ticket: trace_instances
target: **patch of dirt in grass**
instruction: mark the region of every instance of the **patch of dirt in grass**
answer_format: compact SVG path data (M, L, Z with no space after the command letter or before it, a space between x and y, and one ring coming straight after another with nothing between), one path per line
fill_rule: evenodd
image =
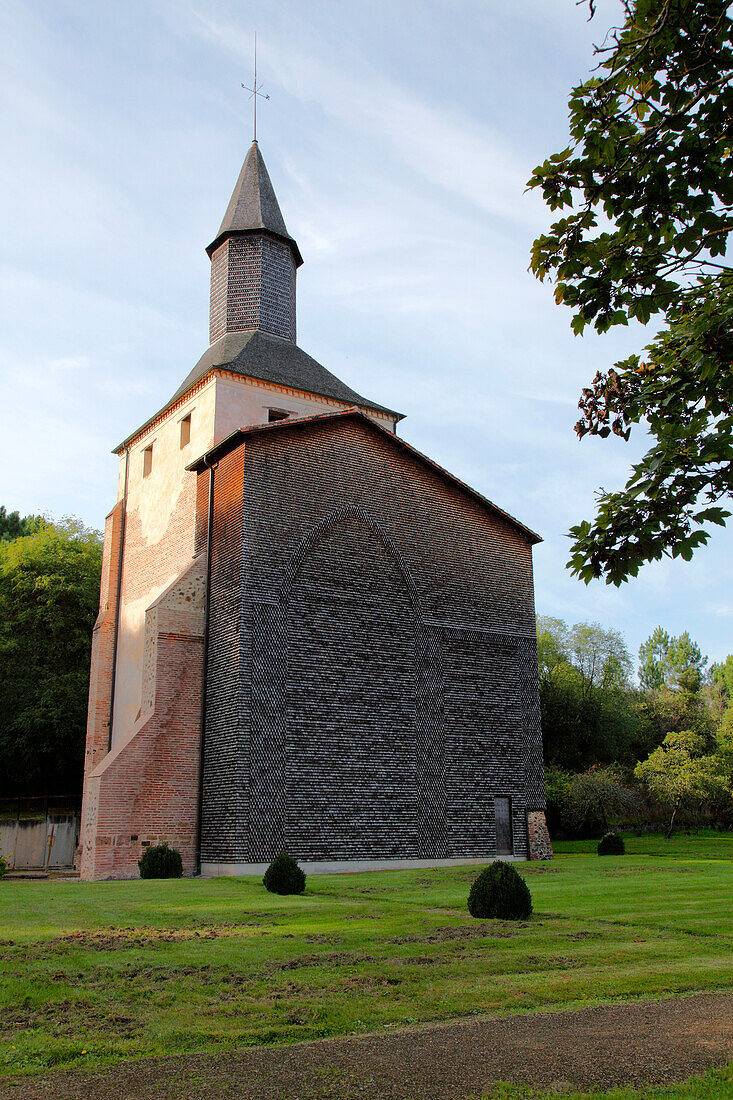
M355 896L368 895L379 895L396 892L400 888L396 886L388 887L389 886L373 887L369 887L363 886L354 891Z
M268 997L273 1000L278 1000L295 996L300 996L307 995L312 992L313 987L300 982L288 981L283 984L268 990Z
M331 966L346 966L357 965L364 962L376 961L375 957L370 955L344 952L339 953L315 954L297 956L291 959L269 963L267 969L282 971L298 970L302 967L330 965Z
M559 938L566 938L574 941L591 940L598 940L604 938L604 933L598 931L582 930L575 930L577 931L557 933Z
M0 1021L0 1034L10 1035L19 1030L27 1030L35 1028L52 1028L55 1037L77 1036L81 1032L118 1037L129 1037L141 1030L139 1023L132 1017L120 1012L105 1012L89 1000L66 1000L38 1006L20 1006L10 1009L4 1009Z
M550 970L560 970L580 968L586 965L586 961L572 957L562 956L541 956L529 955L517 961L519 966L526 964L529 966Z
M163 928L113 928L98 930L80 930L30 944L26 941L0 940L0 962L26 955L30 950L35 959L67 953L73 950L108 952L138 948L150 948L188 941L205 940L237 936L246 925L231 922L223 925L175 929ZM294 938L293 934L282 933L282 938ZM256 936L269 934L264 932L255 932Z
M394 944L424 943L428 944L480 938L489 939L496 939L509 938L518 934L521 929L530 927L529 922L518 922L511 924L496 921L488 923L458 926L443 926L421 934L390 938L387 942Z
M348 977L344 980L338 988L352 990L361 990L401 985L401 979L378 975L357 975Z
M210 932L195 932L187 931L181 934L166 930L128 929L111 929L102 931L81 931L70 933L31 945L23 942L5 941L0 952L0 959L8 959L31 950L35 958L45 957L56 954L63 954L74 949L105 951L154 946L159 943L169 943L191 938L215 938Z
M601 869L601 874L605 877L612 877L633 876L641 874L646 876L652 873L694 875L703 873L699 868L679 868L655 867L651 868L643 867L617 867L613 868Z

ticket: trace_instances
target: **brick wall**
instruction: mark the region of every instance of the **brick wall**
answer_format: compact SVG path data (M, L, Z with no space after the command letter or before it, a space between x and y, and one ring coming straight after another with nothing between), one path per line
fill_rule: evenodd
M516 854L528 854L528 814L544 810L531 555L525 535L360 422L341 421L256 436L224 459L216 473L215 558L212 571L210 660L207 701L202 858L205 862L265 862L285 846L303 859L489 857L494 854L493 797L511 797Z
M193 873L196 855L203 661L205 558L203 553L146 612L145 684L143 694L142 713L130 740L110 752L86 775L80 844L82 877L88 879L137 877L137 863L145 846L164 840L181 851L186 875Z
M99 613L93 629L86 745L84 769L85 776L92 771L108 751L112 669L114 649L115 618L118 599L117 589L123 505L120 501L106 518L100 588L100 604Z

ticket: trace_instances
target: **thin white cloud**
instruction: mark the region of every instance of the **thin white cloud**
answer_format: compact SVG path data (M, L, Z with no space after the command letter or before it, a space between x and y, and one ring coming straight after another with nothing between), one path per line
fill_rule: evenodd
M496 129L421 99L349 52L348 64L333 65L324 53L309 52L279 36L276 50L263 40L260 50L273 82L294 99L317 106L322 112L389 145L394 156L427 181L469 202L483 212L536 228L546 220L543 204L537 196L523 194L528 172L527 166ZM195 12L196 24L207 37L248 64L252 53L252 37L236 24Z

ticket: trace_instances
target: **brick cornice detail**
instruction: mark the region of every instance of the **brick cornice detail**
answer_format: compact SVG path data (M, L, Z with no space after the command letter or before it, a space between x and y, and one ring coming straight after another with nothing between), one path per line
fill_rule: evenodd
M199 392L215 377L221 377L237 382L242 382L263 389L273 390L284 395L314 397L328 406L339 408L357 407L367 415L374 415L376 411L367 406L358 406L307 391L243 375L217 367L213 367L176 401L169 406L143 428L129 439L125 446L118 447L114 453L121 454L127 449L131 449L147 436L154 431L174 413L189 401L192 396ZM382 414L378 414L382 420L388 423L393 419Z

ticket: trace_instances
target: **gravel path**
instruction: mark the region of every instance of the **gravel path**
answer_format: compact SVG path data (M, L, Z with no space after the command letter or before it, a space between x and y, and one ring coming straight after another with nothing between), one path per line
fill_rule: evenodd
M627 1085L661 1084L682 1079L733 1060L733 994L708 993L651 1001L613 1004L576 1010L491 1018L481 1017L386 1031L358 1037L333 1038L284 1046L255 1047L224 1055L157 1058L119 1064L107 1070L90 1073L55 1071L36 1078L11 1078L0 1082L0 1100L239 1100L474 1100L496 1080L539 1086L568 1085L588 1089Z

